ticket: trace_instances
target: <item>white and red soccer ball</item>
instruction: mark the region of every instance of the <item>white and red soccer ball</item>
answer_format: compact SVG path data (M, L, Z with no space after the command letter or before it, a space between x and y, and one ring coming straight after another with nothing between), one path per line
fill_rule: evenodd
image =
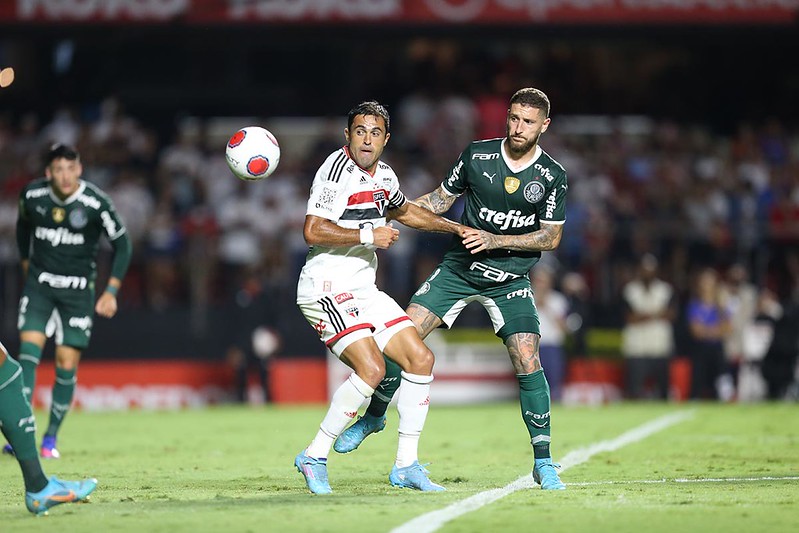
M276 169L280 160L280 147L274 135L266 129L258 126L251 126L240 129L229 140L226 147L226 161L233 174L242 180L255 181L263 179L271 175Z

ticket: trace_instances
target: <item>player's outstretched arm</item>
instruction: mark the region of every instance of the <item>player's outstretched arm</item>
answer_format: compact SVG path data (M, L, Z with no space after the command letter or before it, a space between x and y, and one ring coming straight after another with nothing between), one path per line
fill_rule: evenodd
M398 221L407 226L412 228L431 232L448 233L452 233L464 237L467 227L436 214L429 210L414 203L408 202L401 207L391 210L391 218Z
M343 228L330 220L313 215L306 215L303 232L306 242L310 247L315 245L331 247L354 246L358 244L371 244L382 249L388 249L399 237L399 231L390 225L369 229L353 229Z
M497 235L481 230L466 228L462 244L473 254L494 249L502 249L520 251L549 251L554 250L560 245L563 229L563 224L550 224L542 223L540 229L526 234L518 235Z

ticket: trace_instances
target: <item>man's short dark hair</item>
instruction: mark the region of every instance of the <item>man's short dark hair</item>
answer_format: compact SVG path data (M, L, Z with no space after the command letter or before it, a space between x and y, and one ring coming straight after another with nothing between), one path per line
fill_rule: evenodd
M515 103L540 109L544 111L546 117L549 117L550 111L550 102L546 94L542 91L538 89L529 87L531 88L524 88L519 90L511 97L509 106Z
M59 143L51 146L45 157L45 166L50 166L56 159L64 159L74 161L79 159L79 153L75 148L69 145Z
M376 101L375 100L362 102L351 109L348 114L348 129L351 129L354 118L358 115L363 115L380 117L384 119L386 132L389 133L390 129L390 120L388 111L383 105Z

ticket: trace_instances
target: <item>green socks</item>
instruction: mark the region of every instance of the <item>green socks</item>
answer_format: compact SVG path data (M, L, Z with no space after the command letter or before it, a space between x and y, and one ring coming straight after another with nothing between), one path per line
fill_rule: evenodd
M37 368L41 360L42 350L39 346L29 342L22 342L20 346L19 364L21 365L23 372L23 391L29 403L33 404L33 393L35 386Z
M45 434L49 436L55 436L58 430L71 406L77 382L76 375L76 369L67 370L56 367L56 374L55 383L53 389L49 423L47 430Z
M517 375L520 389L520 403L522 416L531 438L535 458L550 458L550 388L542 369L531 374ZM386 375L371 397L370 403L366 411L368 415L378 418L384 415L390 402L400 385L400 366L386 358Z
M392 397L396 394L401 382L401 368L395 362L384 356L386 367L386 374L384 378L380 383L371 397L369 405L366 410L366 414L378 418L384 416L391 401Z
M37 453L35 442L35 421L30 406L23 393L22 371L20 364L8 356L0 366L0 429L12 447L23 474L26 492L38 492L46 486L48 481L43 472Z
M550 389L543 370L539 370L530 374L517 375L520 389L520 401L522 417L530 435L535 458L550 458Z

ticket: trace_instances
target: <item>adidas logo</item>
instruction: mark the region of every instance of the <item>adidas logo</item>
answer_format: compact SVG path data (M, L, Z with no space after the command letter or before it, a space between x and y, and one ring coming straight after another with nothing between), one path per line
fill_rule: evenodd
M355 412L345 412L345 415L350 418L355 418L357 415L357 411L353 411Z
M430 404L430 400L428 395L424 401L419 404L421 406L429 405Z

